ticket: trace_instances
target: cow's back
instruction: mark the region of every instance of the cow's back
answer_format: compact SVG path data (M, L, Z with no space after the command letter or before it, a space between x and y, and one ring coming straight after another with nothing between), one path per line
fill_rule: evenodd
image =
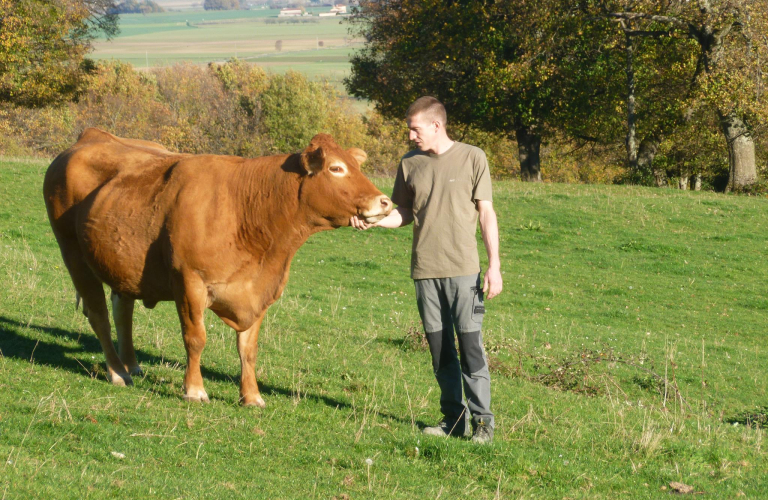
M122 170L128 168L137 168L173 155L160 144L144 141L122 139L95 128L89 128L82 133L75 144L55 158L46 173L43 189L46 206L55 234L65 234L73 229L72 222L66 220L72 208L84 200L97 189L113 178Z

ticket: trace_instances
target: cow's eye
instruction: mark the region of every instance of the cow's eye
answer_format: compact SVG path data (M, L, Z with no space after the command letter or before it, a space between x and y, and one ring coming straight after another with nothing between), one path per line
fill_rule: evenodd
M344 172L344 169L338 166L332 166L328 169L333 173L340 174Z

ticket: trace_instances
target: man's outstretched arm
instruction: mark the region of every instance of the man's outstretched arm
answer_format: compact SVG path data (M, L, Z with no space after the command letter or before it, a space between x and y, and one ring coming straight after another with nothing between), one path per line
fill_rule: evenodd
M487 298L490 299L501 293L503 287L502 278L500 270L499 245L499 235L497 218L491 201L482 200L478 200L477 205L481 230L488 257L489 265L484 277L483 288Z
M387 217L375 223L368 223L354 215L350 220L350 225L355 228L361 230L365 230L372 227L395 228L401 227L411 223L413 220L413 214L412 209L398 207L391 212Z

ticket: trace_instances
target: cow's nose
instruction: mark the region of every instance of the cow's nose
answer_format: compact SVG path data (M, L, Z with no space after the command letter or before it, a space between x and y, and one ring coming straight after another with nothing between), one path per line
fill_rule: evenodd
M380 200L382 210L386 213L390 212L391 208L392 208L392 204L391 200L387 197L386 196L382 196Z

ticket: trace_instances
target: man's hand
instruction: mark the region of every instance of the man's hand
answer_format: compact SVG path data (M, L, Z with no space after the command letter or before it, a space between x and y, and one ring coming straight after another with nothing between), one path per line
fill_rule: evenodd
M407 225L413 221L413 215L412 210L399 207L391 211L389 215L375 223L369 223L357 216L350 217L350 226L357 229L364 230L374 227L378 227L392 229Z
M372 227L376 226L376 223L369 223L355 215L350 218L350 226L359 230L366 230Z
M499 268L489 268L486 272L484 277L483 290L487 299L491 299L501 293L503 286L503 281Z

